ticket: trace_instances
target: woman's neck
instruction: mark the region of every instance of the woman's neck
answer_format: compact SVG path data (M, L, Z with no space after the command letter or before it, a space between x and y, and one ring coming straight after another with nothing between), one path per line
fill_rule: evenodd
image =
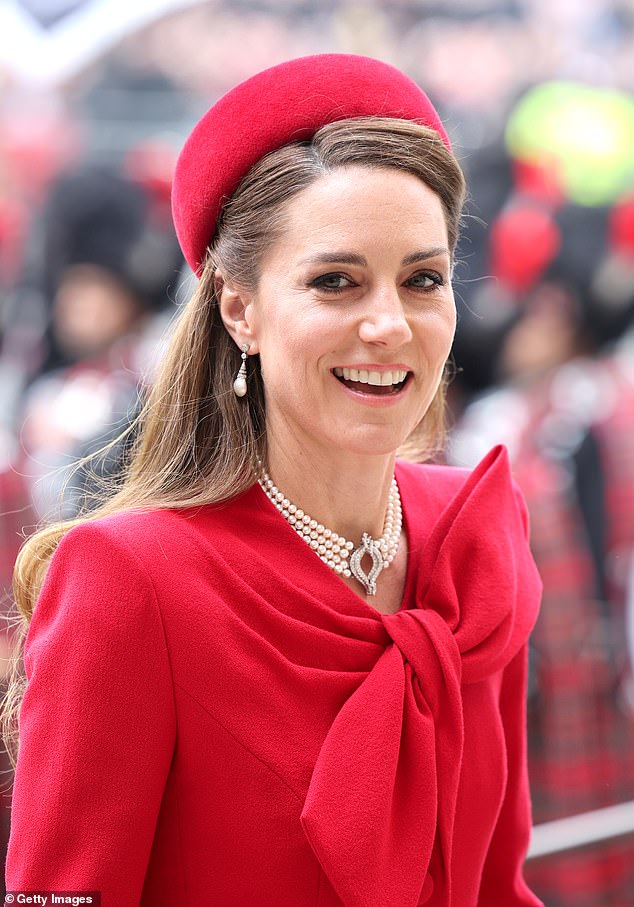
M317 445L306 446L295 442L280 444L269 437L268 461L267 470L275 485L294 504L326 527L358 545L364 531L376 539L382 536L391 481L394 473L395 454L375 455L360 454L339 449L325 451Z

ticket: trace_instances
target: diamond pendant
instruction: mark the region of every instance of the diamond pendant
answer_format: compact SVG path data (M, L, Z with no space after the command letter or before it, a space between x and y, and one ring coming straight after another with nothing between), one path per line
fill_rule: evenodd
M368 595L376 595L376 581L385 564L383 556L378 545L367 533L363 533L361 544L352 553L349 560L349 568L352 574L364 587ZM361 566L361 562L366 553L372 560L372 566L367 574Z

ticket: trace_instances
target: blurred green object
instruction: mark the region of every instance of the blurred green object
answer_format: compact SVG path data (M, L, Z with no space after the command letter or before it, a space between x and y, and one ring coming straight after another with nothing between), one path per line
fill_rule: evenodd
M569 82L549 82L537 86L526 93L511 112L506 129L506 146L512 157L545 167L553 168L567 197L575 203L586 206L609 205L626 191L634 187L634 99L626 93Z

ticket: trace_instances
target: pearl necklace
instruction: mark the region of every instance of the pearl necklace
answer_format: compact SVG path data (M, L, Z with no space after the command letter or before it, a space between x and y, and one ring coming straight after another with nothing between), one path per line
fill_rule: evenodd
M261 467L262 472L258 482L269 499L281 514L319 557L326 564L337 573L347 577L352 576L360 582L368 595L376 595L376 581L380 573L390 565L397 553L402 526L402 512L399 489L394 477L390 487L383 535L377 541L364 532L359 546L355 549L354 544L321 524L291 502L276 486L266 471ZM361 566L361 561L366 554L372 559L372 566L367 574Z

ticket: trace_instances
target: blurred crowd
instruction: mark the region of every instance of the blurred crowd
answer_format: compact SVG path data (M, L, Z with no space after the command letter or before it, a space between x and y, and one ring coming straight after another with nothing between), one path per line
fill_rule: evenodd
M548 3L543 0L455 0L451 3L301 3L287 0L277 4L201 4L157 23L70 82L63 95L22 105L19 87L0 106L0 590L6 612L11 608L11 571L21 541L40 521L71 517L98 492L100 475L115 473L124 454L121 443L87 467L76 462L117 438L134 417L173 317L195 283L180 255L170 219L170 178L179 142L201 110L235 82L286 57L327 50L367 53L395 63L419 81L442 108L472 191L455 271L459 315L446 460L473 466L494 443L505 443L530 510L532 548L545 584L542 612L532 638L528 711L530 777L535 824L634 799L634 102L634 0ZM529 863L526 876L548 907L625 907L634 903L633 835ZM1 813L6 841L9 799ZM0 636L6 657L8 633Z
M490 272L497 276L471 289L456 347L457 362L472 376L479 374L483 386L476 391L456 382L456 419L447 445L450 462L473 466L492 444L502 442L509 448L514 475L526 496L531 519L531 544L544 584L543 608L532 636L528 711L529 767L535 824L634 799L634 403L634 193L608 208L583 208L562 200L556 204L516 188L488 229ZM527 875L547 905L625 905L634 901L631 837L529 864Z

